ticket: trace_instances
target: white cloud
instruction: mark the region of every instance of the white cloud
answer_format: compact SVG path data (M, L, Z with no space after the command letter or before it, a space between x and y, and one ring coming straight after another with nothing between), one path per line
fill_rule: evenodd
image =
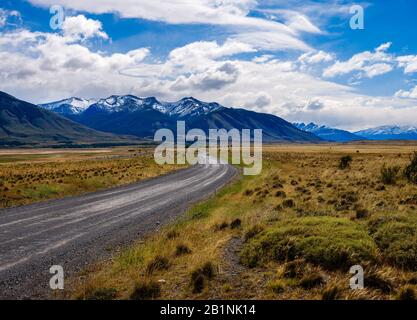
M392 45L392 42L389 42L382 44L377 48L374 50L378 52L383 52L388 50Z
M20 21L21 17L21 15L18 11L14 10L8 10L0 8L0 28L5 27L12 19Z
M195 42L173 50L164 61L154 62L149 49L141 48L124 53L107 54L102 52L95 52L88 48L88 42L82 40L88 32L76 40L68 38L68 34L33 32L21 29L0 33L0 89L26 100L37 103L60 99L70 96L93 97L103 97L113 94L135 94L141 96L156 96L162 100L171 101L190 95L206 101L217 101L227 106L241 107L278 115L290 121L313 121L349 129L358 129L370 126L386 124L405 124L417 118L417 107L411 91L407 100L405 92L393 97L371 97L359 94L351 87L320 78L298 68L301 60L307 65L318 65L331 62L332 54L314 50L296 60L280 60L270 55L261 55L251 61L238 59L235 54L257 52L253 46L235 39L229 39L222 43L214 42ZM360 54L355 59L364 60L365 74L372 76L387 71L385 64L391 67L396 59L381 49ZM100 27L94 31L104 32Z
M322 109L326 106L325 105L319 98L315 98L315 99L308 101L309 102L305 105L305 109L314 111Z
M371 78L387 73L393 70L393 66L385 63L378 63L367 66L366 66L363 68L364 74L366 77Z
M404 68L404 73L407 74L413 73L417 72L417 55L410 55L406 56L401 56L397 58L398 64L399 62L399 67Z
M255 48L245 43L233 40L228 40L222 45L220 45L215 41L208 42L206 41L195 42L179 48L172 50L169 55L169 60L176 65L180 65L189 64L191 61L195 63L202 63L220 58L230 56L241 53L257 52Z
M239 69L235 63L229 62L225 62L224 64L209 69L203 72L199 73L193 74L187 77L182 75L178 77L170 88L176 91L187 91L195 88L201 90L218 90L224 87L237 81L239 74Z
M401 98L413 99L417 99L417 86L414 87L414 88L409 91L404 90L400 90L397 92L396 92L395 96Z
M386 43L376 48L374 52L366 51L355 55L347 61L339 61L324 70L323 75L325 77L330 78L355 72L357 73L356 77L359 78L366 77L371 78L389 72L394 69L392 65L394 61L393 56L385 52L391 47L391 43Z
M95 37L103 38L107 40L109 38L107 34L102 30L102 24L99 20L88 19L83 15L77 15L79 16L66 17L62 26L62 29L65 36L70 38L74 40L78 40L89 39Z
M300 37L300 32L311 33L318 33L322 32L306 16L291 12L287 14L287 20L283 23L249 15L258 5L257 0L162 0L156 1L140 0L29 0L32 4L47 7L54 5L61 5L67 8L75 10L98 14L109 13L115 13L124 18L138 18L156 21L161 21L172 24L202 24L219 25L224 27L234 34L236 39L266 50L310 50L310 48Z
M326 52L319 50L321 51L313 52L308 52L302 55L298 58L298 61L304 64L316 64L325 62L329 62L335 59L333 55Z

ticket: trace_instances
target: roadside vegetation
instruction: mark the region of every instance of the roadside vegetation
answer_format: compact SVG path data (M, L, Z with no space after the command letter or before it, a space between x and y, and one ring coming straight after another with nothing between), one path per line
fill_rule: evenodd
M110 260L91 267L72 279L68 298L83 299L106 297L112 299L308 299L414 299L417 294L417 186L414 182L415 157L409 149L358 146L353 152L306 146L264 148L262 175L243 177L227 186L214 197L193 207L184 217L117 254ZM351 290L349 286L349 267L358 263L365 269L365 290Z
M71 195L77 195L102 189L130 183L157 176L178 168L173 165L160 166L154 163L152 150L119 148L113 149L109 154L84 151L80 153L54 153L42 154L16 154L0 156L0 208L4 208L19 205L29 204L35 202L58 198Z

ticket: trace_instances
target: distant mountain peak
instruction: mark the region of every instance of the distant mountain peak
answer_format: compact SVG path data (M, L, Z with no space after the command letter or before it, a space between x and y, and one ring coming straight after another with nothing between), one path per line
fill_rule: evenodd
M417 127L410 125L404 125L400 126L398 125L385 125L380 127L371 128L355 132L355 134L365 137L369 139L378 140L417 140Z
M294 126L303 131L309 132L314 134L323 139L328 141L339 142L344 142L362 140L365 138L356 135L350 132L344 130L333 128L323 125L319 125L312 122L307 124L300 122L302 123L293 123Z
M77 97L71 97L69 98L50 103L38 105L43 108L57 113L69 115L74 114L79 114L83 112L87 109L98 100L96 99L85 99Z
M224 108L224 107L217 103L213 102L209 103L201 101L193 97L185 97L176 102L167 103L164 105L165 109L165 113L169 115L174 115L178 117L183 117L196 116L210 113L218 110Z

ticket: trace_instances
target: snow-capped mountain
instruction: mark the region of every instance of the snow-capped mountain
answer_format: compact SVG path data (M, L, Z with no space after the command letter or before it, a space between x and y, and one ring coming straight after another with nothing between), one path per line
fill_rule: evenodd
M176 102L170 103L164 103L160 111L171 116L175 116L181 118L186 117L197 116L210 113L218 110L224 107L217 103L209 103L203 102L191 97L187 97L180 100Z
M85 111L89 107L93 104L97 102L97 99L84 99L76 97L72 97L70 98L50 103L38 105L43 108L57 113L69 115L74 114L79 114Z
M310 132L327 141L338 142L347 142L351 141L364 140L364 137L359 136L352 133L348 131L343 130L329 127L325 126L320 126L314 123L305 124L303 123L293 123L294 126L303 131Z
M385 125L387 126L382 126L359 131L354 134L370 139L375 140L417 140L417 126L393 126Z
M114 95L104 99L100 99L79 113L67 113L62 109L56 107L55 111L72 120L94 129L112 133L142 137L153 137L155 131L161 128L167 128L176 131L177 120L185 120L187 129L198 128L206 132L210 129L218 129L223 128L228 130L232 128L241 129L263 129L264 141L299 142L318 142L323 141L313 134L299 130L286 121L274 115L259 113L242 109L227 108L215 102L209 103L201 101L191 97L184 98L176 102L160 102L155 97L141 98L132 95L120 96Z
M146 108L153 108L157 109L160 104L155 98L140 98L132 95L128 95L122 96L113 95L104 99L100 99L95 103L90 105L90 107L101 110L111 113L118 112L134 112L142 110Z
M66 146L84 144L116 144L120 143L125 144L135 140L127 137L118 137L108 133L100 132L74 122L53 112L41 108L25 101L20 100L6 93L0 91L0 145L10 147L27 145L30 146Z
M119 112L134 112L150 108L160 112L169 116L174 116L178 118L182 118L206 114L224 108L217 103L208 103L200 101L192 97L184 98L176 102L159 102L155 97L142 98L131 95L113 95L103 99L83 99L74 97L55 102L39 105L40 107L65 115L78 115L90 108L105 111L110 113Z

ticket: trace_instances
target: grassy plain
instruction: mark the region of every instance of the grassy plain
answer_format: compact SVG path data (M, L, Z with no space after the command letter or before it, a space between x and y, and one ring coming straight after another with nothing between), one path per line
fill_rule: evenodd
M417 186L406 179L401 173L409 163L416 144L305 145L284 145L264 146L262 175L243 177L226 187L214 197L193 207L183 218L121 252L109 260L91 267L72 280L70 287L70 297L81 299L144 299L151 298L172 299L409 299L416 298L417 272ZM349 286L349 268L356 263L365 269L365 289L351 290ZM381 168L389 168L399 166L399 170L391 180L382 179ZM339 169L340 159L348 154L353 158L347 169Z
M128 147L120 147L118 148L88 149L18 149L0 150L0 208L8 207L69 196L134 182L160 175L178 167L172 165L160 166L155 163L153 157L153 150L148 148Z

